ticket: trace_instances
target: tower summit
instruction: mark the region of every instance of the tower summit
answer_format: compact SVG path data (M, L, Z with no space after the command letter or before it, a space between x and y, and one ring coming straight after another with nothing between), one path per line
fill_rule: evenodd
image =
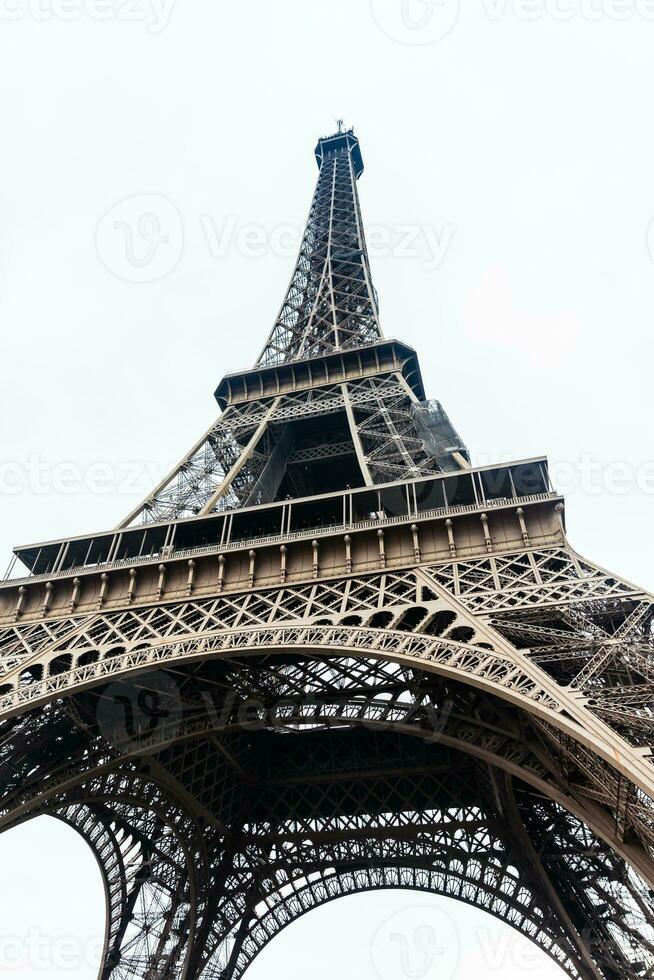
M351 155L355 176L358 180L364 169L362 156L358 138L354 134L353 129L343 130L341 120L338 131L330 136L321 138L316 145L315 154L318 167L321 168L327 157L345 149Z
M427 400L415 350L382 334L357 193L363 163L358 138L339 124L337 133L317 141L318 180L290 284L259 359L251 369L225 376L214 392L221 414L165 479L114 529L15 548L22 571L0 584L0 830L47 812L67 822L85 838L99 862L106 892L106 931L101 980L236 980L266 944L299 915L333 898L375 888L419 888L476 905L519 930L548 953L568 976L585 980L631 980L654 976L654 824L652 596L576 554L566 537L563 500L551 486L545 457L477 467L439 402Z

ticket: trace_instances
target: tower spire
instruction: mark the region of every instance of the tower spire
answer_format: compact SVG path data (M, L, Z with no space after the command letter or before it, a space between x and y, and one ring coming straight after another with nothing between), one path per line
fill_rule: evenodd
M298 257L285 298L258 362L259 366L274 365L318 355L329 351L350 349L367 345L382 339L375 292L372 283L357 190L357 180L363 171L363 161L359 143L352 130L343 130L343 122L339 119L337 132L318 141L315 151L319 174Z

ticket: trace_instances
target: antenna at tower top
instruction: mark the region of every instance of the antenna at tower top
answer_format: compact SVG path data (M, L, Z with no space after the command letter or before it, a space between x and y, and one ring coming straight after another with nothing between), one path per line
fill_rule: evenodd
M343 133L343 129L344 125L343 119L337 119L338 133Z

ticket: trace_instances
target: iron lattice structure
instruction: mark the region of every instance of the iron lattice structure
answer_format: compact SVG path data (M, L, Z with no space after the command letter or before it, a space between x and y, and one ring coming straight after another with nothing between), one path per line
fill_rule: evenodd
M101 978L236 978L279 930L308 910L344 894L389 887L424 889L479 906L531 937L572 977L609 980L654 977L654 826L652 597L578 555L566 539L563 502L550 485L545 458L477 468L438 402L426 402L415 351L381 334L358 203L357 180L363 168L358 140L349 130L318 141L318 182L291 285L256 367L223 379L216 392L222 415L173 471L115 530L16 548L26 573L6 579L0 589L1 826L6 829L45 812L66 821L87 840L99 863L106 887L107 925Z

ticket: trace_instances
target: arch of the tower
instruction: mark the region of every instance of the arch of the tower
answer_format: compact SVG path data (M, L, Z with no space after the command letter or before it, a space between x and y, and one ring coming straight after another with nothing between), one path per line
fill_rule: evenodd
M258 954L285 928L307 913L329 902L348 896L372 891L396 889L418 891L451 898L486 910L532 940L538 946L545 951L572 977L584 976L577 951L564 934L548 926L545 920L546 911L537 907L533 894L519 884L511 869L490 868L477 857L462 852L452 855L448 867L432 868L426 862L419 864L410 853L406 865L383 858L377 863L370 862L367 866L313 873L288 882L284 888L265 896L256 910L257 917L243 937L238 935L238 923L227 936L215 936L215 947L201 973L202 980L216 980L230 970L230 976L240 977Z
M637 978L654 964L652 886L648 801L640 788L641 809L626 828L607 808L592 779L608 784L613 777L606 746L580 727L540 678L488 645L442 636L456 627L450 618L432 637L410 632L425 611L413 603L394 621L395 629L348 624L256 629L199 635L192 641L111 648L89 663L88 650L69 650L64 671L46 674L61 684L57 699L35 700L29 715L14 714L4 722L3 824L10 826L39 812L57 813L90 841L104 870L108 901L106 977L151 976L238 976L267 941L296 916L338 895L375 887L421 887L476 904L524 932L555 958L571 976ZM144 707L134 697L141 690L158 696ZM107 703L121 710L105 713Z
M9 715L107 683L134 685L129 679L148 669L181 670L193 677L199 662L229 663L234 657L256 658L264 649L284 667L277 671L270 690L293 696L294 690L289 679L292 669L283 663L286 652L316 659L332 658L337 650L345 657L388 665L418 670L496 697L523 713L533 741L539 744L541 764L560 771L561 765L552 761L551 755L566 756L566 767L577 765L578 787L583 793L582 777L592 797L611 807L628 784L629 817L639 839L651 846L654 832L650 802L654 794L654 769L639 745L631 746L608 724L518 650L509 647L480 621L466 619L437 601L366 612L370 626L357 625L361 613L342 615L336 624L318 616L311 622L219 629L192 603L190 620L182 623L174 608L156 611L154 619L161 628L158 633L137 613L126 612L90 625L86 632L55 643L19 674L19 686L5 695ZM406 709L402 703L387 703L378 697L373 706L381 721L399 718ZM248 675L244 665L232 673L233 694L245 697L240 678ZM331 667L311 679L313 691L325 684ZM392 615L394 629L382 628L382 618ZM348 718L356 718L357 702L348 708ZM413 632L424 628L425 618L433 632ZM171 621L178 636L166 634ZM275 718L279 722L281 707L275 706ZM150 627L150 638L146 638L145 624ZM626 814L619 815L624 826Z
M251 960L282 927L324 901L369 888L417 888L476 904L533 939L572 976L593 976L567 932L559 910L541 880L530 872L517 831L521 820L503 822L473 786L495 777L483 767L469 767L458 753L429 775L405 745L414 740L388 734L381 743L377 732L369 744L362 745L357 732L346 756L352 761L352 745L369 768L374 757L394 755L406 767L412 759L422 776L410 772L402 787L392 784L385 773L367 784L355 812L341 805L343 796L332 786L327 807L309 807L287 801L276 820L277 844L271 842L271 814L254 811L240 829L239 844L231 848L228 867L223 867L226 844L210 832L199 833L180 800L132 765L86 780L51 799L48 809L73 825L93 847L106 879L109 915L105 976L239 976ZM543 813L548 821L559 819L562 829L558 841L595 879L603 861L612 861L606 881L597 886L615 888L622 865L578 820L570 820L561 806L552 805ZM638 976L629 972L620 945L607 950L606 936L599 927L589 937L605 956L622 964L621 971L606 976ZM201 893L220 899L211 909L197 905ZM511 790L499 780L493 787L511 805ZM303 746L302 754L321 757L326 746ZM591 908L578 909L579 918L591 922ZM529 805L549 803L541 795L530 797ZM347 798L357 789L354 781L343 787ZM212 783L216 774L202 767ZM638 939L638 928L625 938Z
M287 732L274 738L292 738L299 746L288 768L297 770L299 754L307 782L299 782L289 799L292 777L283 772L264 803L259 791L247 804L248 819L238 824L238 844L233 844L225 867L226 840L216 838L209 893L220 899L212 909L196 910L195 967L203 977L237 976L276 933L299 915L339 895L375 888L400 887L420 888L475 904L520 930L545 950L572 976L637 977L639 962L651 963L652 949L646 914L647 891L608 846L560 805L491 767L476 763L471 766L463 753L446 753L435 745L441 763L429 766L430 744L423 739L417 750L407 748L415 738L363 729L346 731L349 744L328 745L319 730L298 739ZM174 877L155 872L158 889L138 898L138 915L110 961L107 976L129 977L153 968L152 936L179 935L179 896L189 906L192 891L176 863ZM143 825L123 798L128 786L135 800L148 794L130 785L141 776L130 772L84 783L70 796L85 799L85 809L96 816L104 809L122 824L122 833L159 843L153 824ZM198 795L218 783L203 741L197 743L186 787ZM366 770L365 780L350 778L320 785L336 756L354 766L356 750ZM273 746L265 747L266 732L258 732L253 751L259 760L277 756ZM173 755L183 758L181 741L157 757L167 769ZM582 937L582 950L570 938L570 925ZM532 873L538 847L544 867ZM61 813L67 819L78 810L71 803ZM188 947L178 946L180 972ZM403 782L387 773L403 766ZM604 971L594 975L591 964L601 961ZM170 965L175 947L163 945ZM227 743L232 752L238 751L238 736ZM502 800L502 809L489 803L493 796ZM148 790L159 801L164 792ZM566 921L565 909L571 909L572 921Z
M121 980L137 977L185 977L196 937L202 927L210 876L211 833L196 819L185 803L168 788L143 775L138 766L128 765L113 771L101 773L52 798L43 811L64 821L76 830L90 846L99 865L105 889L106 909L105 942L100 977Z
M410 848L351 870L339 868L338 859L327 872L297 879L264 900L256 920L233 960L239 975L267 943L296 918L326 902L345 895L377 889L399 888L421 890L453 898L483 909L517 929L541 947L571 976L638 976L651 962L651 933L642 910L631 920L636 929L627 928L613 949L591 914L570 904L572 923L580 932L582 952L570 940L570 934L551 925L564 919L556 901L526 881L507 855L506 837L494 838L489 828L476 825L471 837L460 836L457 849L454 833L449 837L447 853L432 854L424 861ZM559 844L566 843L566 856L560 859L558 871L562 872L565 860L573 862L572 874L567 877L570 888L573 875L592 875L596 885L589 890L593 900L605 906L607 898L633 908L646 892L635 889L633 879L616 883L617 865L609 847L600 845L590 830L551 801L539 800L536 820L558 827ZM218 968L235 949L232 935L208 965L203 977L219 977ZM622 928L615 922L615 935ZM488 852L495 852L489 861ZM524 868L522 860L515 863Z

